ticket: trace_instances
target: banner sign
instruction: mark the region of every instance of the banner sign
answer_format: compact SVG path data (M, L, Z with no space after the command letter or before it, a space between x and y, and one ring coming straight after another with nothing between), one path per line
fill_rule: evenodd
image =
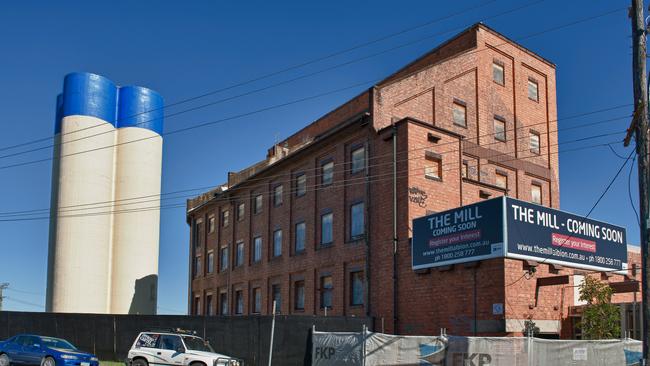
M412 265L414 270L499 257L505 257L540 261L587 269L604 270L627 270L627 251L626 232L624 228L508 197L499 197L413 220Z

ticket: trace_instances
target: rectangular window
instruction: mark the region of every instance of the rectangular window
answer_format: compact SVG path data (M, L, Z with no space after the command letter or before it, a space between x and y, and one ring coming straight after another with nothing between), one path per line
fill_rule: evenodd
M461 177L464 178L468 178L469 176L469 165L467 161L463 161L462 164Z
M238 221L242 221L244 219L245 215L245 203L239 203L237 207L237 219Z
M495 175L495 184L496 186L507 190L508 188L508 176L505 174L497 172Z
M243 265L244 261L244 243L239 241L236 245L236 251L235 266L238 267Z
M533 183L531 186L531 201L534 203L538 204L542 204L542 188L540 185Z
M465 127L467 127L466 112L466 106L461 104L457 102L454 102L452 108L453 119L453 123L458 126Z
M350 211L350 235L352 239L355 239L363 236L365 232L365 226L364 203L360 202L351 206Z
M228 296L226 292L222 292L219 296L220 308L220 314L223 315L227 315L229 307L228 302Z
M321 169L321 181L322 185L328 185L332 184L333 180L333 174L334 164L331 160L329 162L322 164Z
M260 236L254 238L253 245L253 262L260 262L262 257L262 237L258 237Z
M425 178L437 180L442 180L442 160L438 158L428 157L427 156L425 164L424 171Z
M296 196L302 196L306 194L306 183L307 177L306 179L306 174L301 174L296 177Z
M199 296L196 296L194 300L194 315L201 315L201 301Z
M529 78L528 81L528 98L535 101L539 101L538 87L538 83L534 80Z
M541 153L540 142L540 137L539 133L531 131L530 134L530 151L535 154L539 155Z
M274 187L273 192L273 202L275 207L282 205L283 199L283 186L279 185Z
M331 244L333 240L333 213L328 213L321 215L321 245Z
M304 310L305 294L305 282L301 280L302 281L296 281L294 285L294 309L297 310Z
M195 256L194 271L194 277L198 277L202 275L202 270L201 263L202 259L201 256L197 256L196 258Z
M304 251L305 249L306 230L306 226L305 222L300 222L295 225L295 251L296 253L300 253Z
M322 276L320 280L320 293L321 291L320 306L321 308L325 308L332 309L333 291L333 282L331 276L327 275L328 276Z
M238 316L239 315L243 314L244 308L244 304L243 291L238 289L235 293L235 299L236 303L235 312Z
M496 140L504 142L506 141L506 123L503 119L495 117L494 120L494 136Z
M260 194L254 197L254 213L257 214L261 213L262 211L263 200L263 196Z
M222 247L220 250L220 271L224 271L228 268L229 258L229 251L227 245L226 247Z
M226 210L222 212L222 226L225 227L229 225L229 210Z
M252 312L258 314L261 312L261 288L254 288L252 291Z
M205 308L206 314L204 315L211 316L213 315L213 296L211 295L207 295L206 298L206 303Z
M360 147L352 151L351 156L351 173L354 174L358 172L363 171L365 167L365 149L364 147Z
M208 231L209 233L213 233L215 230L215 217L214 215L210 215L208 219Z
M273 234L273 255L274 257L278 257L282 255L282 231L280 228L279 230L275 230Z
M275 302L276 306L276 313L281 313L281 305L282 301L281 288L279 284L273 284L271 290L272 294L270 306L271 312L273 307L273 302Z
M211 251L209 251L207 257L207 270L208 274L210 274L214 272L214 253Z
M194 247L196 248L200 248L204 239L203 230L203 223L202 219L198 219L195 224L194 235L194 239L193 237L194 243Z
M493 78L494 82L499 83L497 84L503 85L505 84L504 67L501 63L494 62L492 68L493 74Z
M364 305L364 271L356 271L350 273L350 284L351 294L350 301L351 305Z

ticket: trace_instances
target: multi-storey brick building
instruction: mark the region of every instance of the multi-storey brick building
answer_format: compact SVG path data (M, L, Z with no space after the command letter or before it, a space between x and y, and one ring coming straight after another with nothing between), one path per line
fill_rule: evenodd
M450 334L522 334L524 321L532 318L544 333L570 335L569 307L576 304L574 284L580 272L558 266L501 258L420 271L411 269L410 244L412 219L503 194L559 209L558 148L554 64L480 23L471 27L271 148L263 161L228 176L227 184L188 201L187 219L191 229L190 313L195 314L270 314L274 298L281 314L375 316L377 330L410 334L431 334L445 327ZM536 278L521 277L532 267L537 267L535 277L564 276L569 282L536 288ZM624 281L623 276L614 275L609 281Z

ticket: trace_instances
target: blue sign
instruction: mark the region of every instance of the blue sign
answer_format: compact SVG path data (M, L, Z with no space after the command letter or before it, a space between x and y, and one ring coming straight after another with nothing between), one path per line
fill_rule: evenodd
M423 217L413 220L412 263L413 269L418 269L441 266L504 256L504 226L503 201L499 199L492 199Z
M559 264L573 267L598 270L627 270L627 249L626 232L624 228L508 197L499 197L413 220L412 265L414 270L499 257L534 260L539 262Z

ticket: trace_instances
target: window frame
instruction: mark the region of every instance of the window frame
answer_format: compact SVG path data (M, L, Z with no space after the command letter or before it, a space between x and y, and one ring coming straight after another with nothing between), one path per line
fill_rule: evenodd
M541 183L535 182L531 182L531 202L536 204L543 205L543 187ZM539 191L539 201L535 200L533 192L534 192L534 188L537 188Z
M365 201L358 201L353 203L349 207L350 225L349 234L351 240L358 240L364 238L366 233L365 226ZM353 231L355 219L354 208L360 206L361 206L361 233L355 234Z
M243 202L241 202L237 204L237 221L243 221L245 217L245 203Z
M273 231L272 253L272 257L274 258L278 258L282 256L283 234L282 230L283 229L279 228ZM277 248L279 248L279 252L275 252ZM278 232L279 234L279 243L277 242L278 240Z
M509 191L508 190L509 178L507 173L499 171L496 171L495 174L495 186L496 186L507 191ZM501 185L497 182L499 182L499 178L504 178L505 184L504 186Z
M243 315L244 313L244 297L243 290L239 289L240 290L235 290L235 294L234 313L236 315Z
M461 171L461 178L468 179L469 179L469 163L467 160L463 160L462 162Z
M438 154L429 151L425 151L425 155L424 178L432 180L441 181L443 180L442 161L442 155ZM436 168L436 175L429 174L429 168ZM434 166L430 164L436 164Z
M505 66L503 62L497 60L493 60L492 67L492 78L495 83L502 86L505 86L505 76L506 78L505 71ZM500 69L501 77L501 81L498 81L495 77L495 69Z
M225 209L221 211L222 228L223 227L228 227L230 223L229 214L229 209Z
M352 147L350 153L350 174L354 175L363 171L365 171L366 165L366 150L365 145L361 144L362 145L357 145ZM359 150L363 154L360 161L360 166L355 167L355 162L357 162L360 160L355 160L355 153L359 152Z
M278 207L282 206L283 202L283 185L281 184L276 184L273 188L273 205L274 207Z
M240 267L244 265L245 249L244 241L237 241L235 245L234 268L236 268Z
M353 270L349 272L350 290L350 306L361 306L365 305L365 279L363 270ZM355 302L355 285L354 287L355 281L355 277L356 275L360 276L361 298L360 302Z
M261 194L256 194L253 199L253 214L256 215L261 214L263 211L263 194L259 193Z
M323 247L331 246L333 244L334 240L334 233L333 212L330 210L326 211L324 211L320 216L320 246ZM330 233L329 237L330 237L328 242L323 241L324 237L324 219L326 216L330 216L329 233Z
M219 252L219 272L223 272L229 269L229 262L230 258L229 253L229 246L228 245L220 247Z
M306 195L307 187L307 177L305 173L301 173L297 175L296 174L295 181L296 187L296 191L295 193L296 197L301 197ZM301 179L304 179L304 183L303 181L301 185Z
M528 99L537 102L539 102L539 82L535 79L530 77L528 78L527 87L527 93ZM535 94L535 98L531 97L531 86L534 86Z
M465 128L468 128L467 123L467 104L464 102L460 100L456 99L454 99L452 103L452 122L454 126ZM463 114L463 122L461 123L456 121L456 110L462 110Z
M297 280L295 281L294 282L294 304L293 309L296 311L304 311L305 309L305 281L303 280ZM299 307L299 295L301 295L301 299L302 305L303 306ZM298 290L300 287L302 290L300 293Z
M501 142L507 142L507 124L505 118L495 115L493 119L494 139ZM498 131L497 130L497 125L503 126L502 127L502 138L500 135Z
M304 220L294 224L294 252L295 254L299 254L305 252L306 248L306 223ZM298 237L299 239L298 232L299 232L298 228L301 224L303 228L302 231L303 231L302 240L302 248L298 249Z
M321 186L329 186L333 184L334 180L334 163L333 159L328 159L323 161L322 161L320 166L321 168L321 177L320 182L321 180ZM326 174L326 166L330 166L331 164L331 170L330 168L329 173ZM326 180L326 176L329 176L329 180L327 182Z
M213 250L209 250L207 253L206 258L206 268L207 274L213 274L214 272L214 252Z
M194 274L193 278L198 278L202 277L203 273L202 262L203 259L201 254L200 253L196 255L195 254L194 263Z
M251 313L255 314L259 314L261 313L262 299L261 287L253 287L252 290L251 300L252 304L251 309L252 309Z
M334 286L333 276L330 274L321 274L319 279L320 305L319 303L320 309L327 309L331 310L333 308ZM329 305L325 305L325 296L327 293L329 296ZM325 279L327 278L329 279L330 287L325 287Z
M277 283L273 284L271 284L271 295L269 298L269 313L272 314L273 306L273 301L276 301L276 314L280 314L281 313L282 301L282 288L281 284ZM277 290L277 298L277 302L276 299L276 288Z
M530 152L536 155L541 155L541 135L539 132L531 130L530 132L529 130L529 148ZM537 138L537 148L533 148L533 138Z
M228 315L230 312L229 305L228 292L226 291L221 291L219 294L219 311L220 315Z
M262 262L263 250L263 239L261 235L260 235L253 237L253 249L251 255L252 253L252 262L253 264ZM259 257L258 258L258 254L259 252ZM258 241L259 238L259 243ZM259 251L258 250L259 247Z
M208 216L208 234L214 233L216 229L216 218L214 213Z

